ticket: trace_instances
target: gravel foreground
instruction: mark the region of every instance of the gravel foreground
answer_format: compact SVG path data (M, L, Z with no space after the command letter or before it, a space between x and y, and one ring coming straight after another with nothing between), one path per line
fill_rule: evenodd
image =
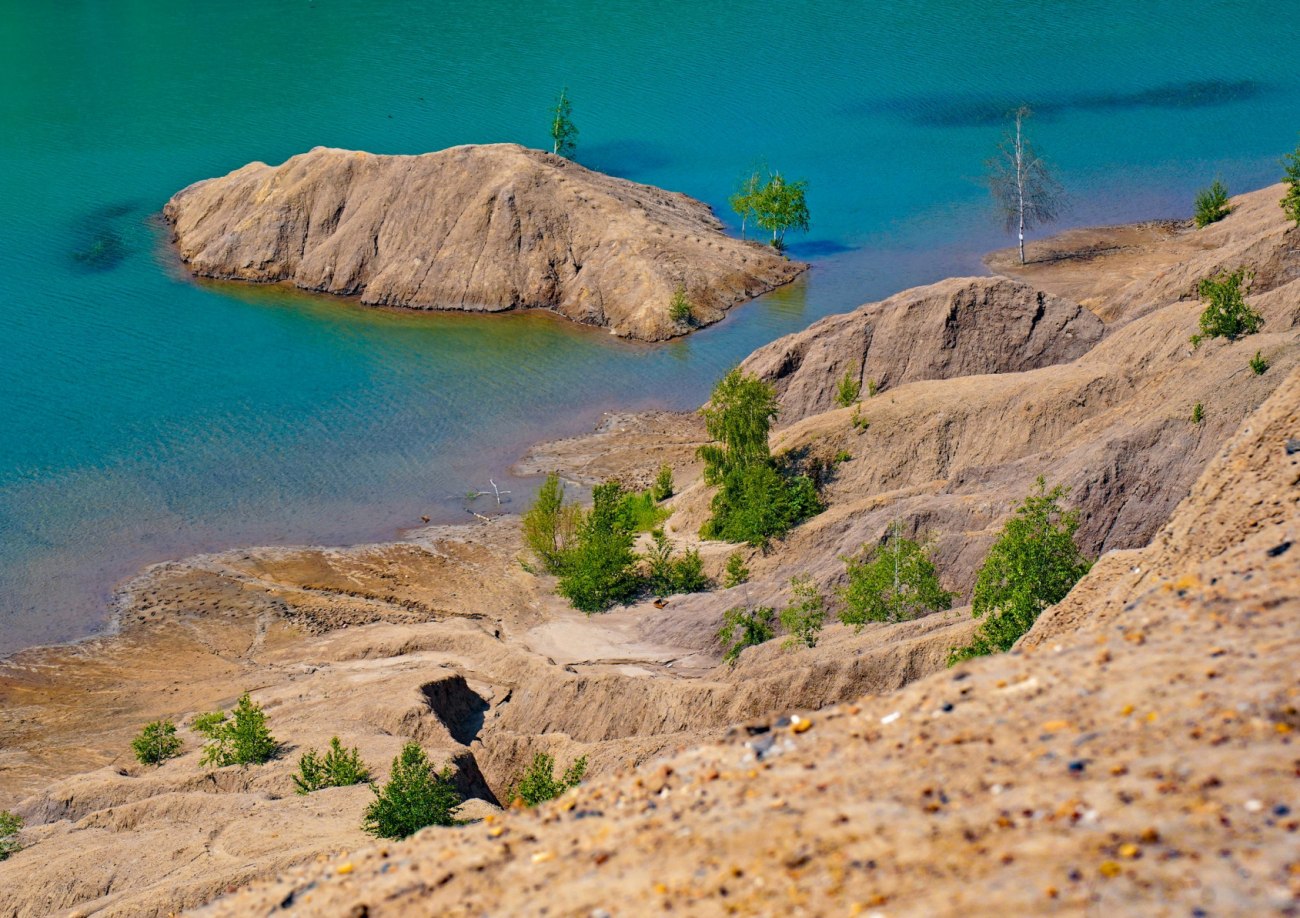
M196 913L207 917L252 915L351 916L473 915L614 916L672 913L696 915L1300 915L1300 640L1293 625L1300 608L1300 439L1300 373L1294 373L1225 446L1149 549L1112 553L1012 653L960 665L887 696L867 697L802 716L788 713L737 727L726 738L578 788L535 811L506 813L459 829L427 829L406 842L359 850L235 892Z

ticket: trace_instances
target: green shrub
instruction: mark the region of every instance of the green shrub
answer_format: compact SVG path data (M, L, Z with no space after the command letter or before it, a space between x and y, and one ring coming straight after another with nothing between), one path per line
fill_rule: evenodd
M662 502L673 496L674 491L673 469L665 463L660 469L654 485L651 490L655 502Z
M564 484L557 473L553 472L548 475L531 507L522 515L521 522L525 542L547 572L558 574L563 553L572 540L582 514L576 504L564 502Z
M956 594L942 589L934 564L929 557L932 540L919 542L905 539L896 528L883 542L869 549L865 546L856 557L843 557L849 582L838 591L842 606L839 619L859 631L867 622L895 622L912 620L932 612L950 609Z
M979 570L974 592L972 616L984 619L967 647L952 648L948 660L950 666L961 660L1008 650L1033 624L1043 609L1061 601L1092 565L1079 551L1073 539L1080 523L1078 510L1066 511L1057 504L1069 491L1059 485L1048 491L1041 475L1032 491L1004 527Z
M1207 188L1197 192L1194 202L1194 220L1197 228L1201 228L1221 220L1231 212L1226 188L1218 178Z
M679 284L673 296L668 309L669 318L676 324L689 324L692 317L691 305L687 299L685 286Z
M260 706L252 702L246 691L239 699L229 717L223 712L213 712L199 716L192 724L192 729L207 737L201 764L218 766L263 764L271 759L279 749L279 744L272 736L267 726L265 714Z
M791 578L790 585L794 594L786 608L780 613L780 622L790 635L782 645L787 648L802 646L812 648L816 646L826 616L825 599L816 583L808 575Z
M1199 296L1208 303L1199 320L1200 332L1191 337L1191 343L1197 348L1203 340L1221 337L1233 341L1250 334L1257 333L1263 324L1263 318L1244 303L1244 297L1255 274L1244 267L1230 273L1224 272L1214 278L1203 278L1198 285Z
M768 607L758 607L753 609L738 607L727 611L724 615L724 623L718 634L718 638L725 650L724 660L734 665L743 650L747 647L760 645L775 636L772 625L775 618L775 611Z
M4 861L11 855L20 851L22 847L18 840L17 836L23 825L23 819L7 811L0 811L0 861Z
M739 585L748 581L750 574L749 569L745 566L742 555L737 551L728 556L723 584L726 589Z
M653 531L672 514L670 509L659 506L652 490L644 492L622 492L619 513L626 528L633 533Z
M852 459L852 455L846 450L839 450L834 457L833 462L836 466Z
M168 759L179 755L182 747L182 740L176 736L176 726L169 721L160 721L149 722L132 741L131 746L138 761L145 765L157 765Z
M389 779L382 789L371 786L376 798L365 810L362 826L363 830L377 837L401 840L430 825L449 826L460 824L454 813L463 801L454 786L450 766L445 766L441 774L434 773L432 765L418 743L408 741L394 760Z
M339 738L335 736L331 738L329 749L323 757L319 756L315 749L311 749L302 755L299 761L299 774L293 777L297 793L303 795L328 787L350 786L370 781L370 773L361 760L357 746L348 751L342 747Z
M1262 375L1269 367L1267 360L1262 357L1262 351L1257 351L1255 355L1248 361L1248 365L1255 375Z
M722 486L711 502L712 516L701 529L702 538L744 542L763 547L771 538L783 536L793 525L823 510L814 481L804 474L783 474L777 469L768 444L771 423L778 411L774 388L757 377L733 368L714 388L709 404L700 409L713 442L697 449L697 456L705 461L705 484Z
M873 398L879 391L876 381L873 379L869 379L867 385L868 397Z
M617 603L630 601L641 586L635 566L638 560L633 548L634 537L624 513L624 492L618 484L611 482L593 488L593 507L578 526L573 546L562 553L558 592L567 598L575 608L588 613L602 611Z
M1287 218L1293 221L1300 227L1300 145L1294 152L1286 155L1281 159L1284 166L1284 182L1287 186L1287 191L1280 204Z
M851 372L847 370L838 383L836 401L841 407L847 407L856 401L860 393L860 383L852 377Z
M1194 406L1191 416L1191 422L1194 424L1198 424L1202 422L1204 418L1204 410L1202 402L1198 402Z
M703 564L698 551L693 549L685 552L679 557L673 558L671 544L662 530L655 530L652 535L654 543L647 557L648 565L646 583L652 594L658 597L703 591L707 586L707 579L703 573Z
M537 752L530 766L512 779L503 797L508 804L518 800L525 806L532 807L553 799L580 783L586 771L587 761L586 756L579 757L558 779L554 775L554 760L551 755Z

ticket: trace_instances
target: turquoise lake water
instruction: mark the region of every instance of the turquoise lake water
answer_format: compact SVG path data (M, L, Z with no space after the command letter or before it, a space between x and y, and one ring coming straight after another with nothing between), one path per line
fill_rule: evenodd
M83 636L102 623L115 584L150 562L244 544L342 543L391 537L420 519L466 520L464 492L509 480L517 510L534 483L511 480L505 471L532 440L587 429L605 408L695 407L727 366L762 344L824 315L955 273L980 273L980 254L1009 243L994 224L979 177L1007 109L1022 101L1036 106L1035 133L1076 199L1071 224L1188 214L1192 191L1221 174L1233 191L1272 183L1300 128L1300 3L1233 0L736 3L225 0L206 4L149 0L0 0L0 651ZM155 214L176 189L256 159L275 163L318 144L408 154L464 143L507 141L546 146L546 107L564 85L573 101L582 164L703 198L722 215L733 178L756 156L809 181L814 228L793 250L816 265L804 281L737 310L722 324L670 345L636 345L541 314L482 316L406 314L277 289L194 283L175 267Z

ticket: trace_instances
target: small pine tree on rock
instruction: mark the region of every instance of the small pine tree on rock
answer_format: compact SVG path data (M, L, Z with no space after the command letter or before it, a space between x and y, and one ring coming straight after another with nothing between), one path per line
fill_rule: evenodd
M578 757L558 779L554 773L554 759L550 754L538 752L534 757L533 761L522 773L515 776L508 786L504 796L507 803L520 802L523 806L532 807L553 799L579 784L586 772L587 756Z
M371 775L359 756L359 748L344 750L338 737L334 735L330 742L330 747L324 756L320 756L315 749L310 749L299 759L299 774L293 777L297 793L303 795L328 787L350 786L369 781Z
M158 765L168 759L179 755L183 744L181 739L177 737L175 724L161 720L148 723L132 741L131 746L138 761L145 765Z
M848 407L858 399L861 387L860 383L852 377L850 371L846 370L844 375L839 381L837 386L836 403L842 407Z
M783 647L792 649L801 646L812 648L816 646L826 616L825 598L812 578L806 575L790 579L793 595L786 609L780 613L780 620L790 636L783 642Z
M1284 167L1284 183L1287 187L1286 193L1279 203L1288 219L1293 221L1300 227L1300 146L1293 152L1282 157L1282 163Z
M1198 295L1208 303L1199 320L1199 333L1191 336L1190 341L1197 349L1204 340L1221 337L1233 341L1248 335L1257 333L1264 323L1263 318L1245 303L1244 299L1255 273L1243 267L1233 272L1224 272L1213 278L1203 278L1198 285Z
M745 565L742 555L738 552L733 552L728 558L725 570L723 585L727 589L749 581L750 571Z
M1216 179L1208 188L1198 191L1194 200L1194 221L1197 228L1202 228L1225 218L1232 211L1228 199L1227 189L1220 180Z
M1268 361L1262 357L1262 352L1257 350L1256 354L1247 363L1255 375L1263 375L1269 367Z
M429 825L450 826L460 824L454 813L463 801L453 784L450 766L445 767L441 774L435 773L432 765L418 743L408 741L394 761L389 780L382 789L373 788L376 798L365 810L362 829L376 837L402 840Z
M1073 538L1081 523L1078 510L1064 511L1058 503L1069 491L1059 485L1048 491L1041 475L1032 491L1004 527L978 572L971 614L982 621L969 645L951 650L948 660L950 666L964 659L1009 650L1020 637L1027 632L1044 609L1061 601L1092 566L1081 554Z
M736 607L724 613L724 623L718 634L718 638L725 651L723 659L734 665L745 648L761 644L771 639L774 635L773 624L775 613L771 607L760 607L754 608Z
M3 861L23 848L17 837L23 825L22 818L7 811L0 811L0 861Z
M235 765L246 767L251 764L264 764L276 754L280 746L269 731L266 716L261 706L251 701L249 693L244 692L229 716L221 712L214 712L197 717L191 727L208 738L201 761L202 765L220 767Z

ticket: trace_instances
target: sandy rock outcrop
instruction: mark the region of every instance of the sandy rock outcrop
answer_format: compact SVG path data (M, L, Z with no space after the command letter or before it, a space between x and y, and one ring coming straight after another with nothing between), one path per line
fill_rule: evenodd
M253 162L223 177L200 181L178 192L164 207L179 253L192 272L205 277L262 282L287 281L307 290L360 296L362 303L424 309L499 311L520 308L546 308L582 324L606 327L617 335L658 341L719 320L728 308L794 279L807 265L782 259L768 248L728 237L708 206L685 195L597 173L556 155L511 144L461 146L417 156L380 155L319 147L276 166ZM673 322L667 311L677 287L683 286L692 308L692 323Z
M207 918L240 918L290 908L304 918L362 915L390 918L434 914L693 915L784 914L936 916L1218 914L1293 914L1300 899L1296 840L1300 827L1296 749L1300 595L1300 510L1286 427L1300 419L1300 373L1293 374L1205 475L1171 522L1169 541L1148 553L1153 588L1094 626L1059 634L1052 646L980 659L915 682L901 692L865 698L794 718L777 713L736 727L724 741L693 747L625 774L596 779L533 811L501 814L490 828L430 829L401 844L378 846L296 870L228 895L199 913ZM1208 541L1195 535L1198 519L1221 523Z
M778 422L784 425L834 407L839 381L847 372L866 396L869 380L882 391L915 381L1023 371L1076 360L1103 337L1103 323L1087 309L1015 280L1004 278L952 278L933 285L912 289L846 314L830 316L756 351L742 363L742 368L774 384L783 408Z

